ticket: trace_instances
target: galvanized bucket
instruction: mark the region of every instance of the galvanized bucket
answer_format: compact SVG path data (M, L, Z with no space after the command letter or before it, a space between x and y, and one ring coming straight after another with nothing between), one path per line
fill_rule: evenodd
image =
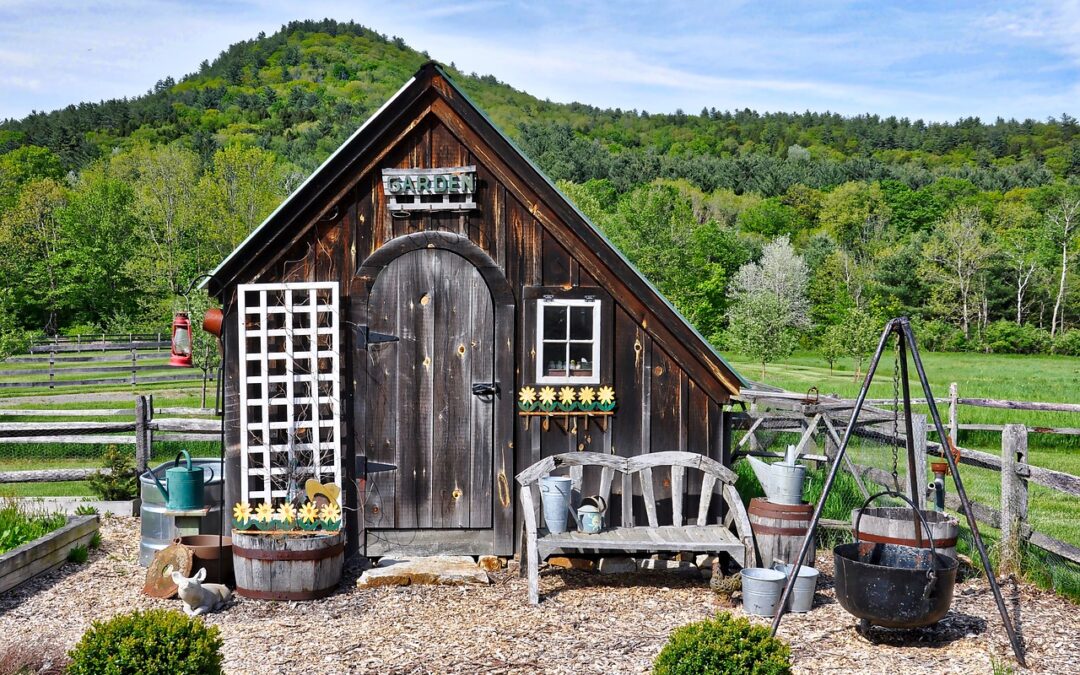
M788 610L797 613L809 612L812 608L814 596L819 575L819 571L815 568L805 565L800 568L798 576L788 601ZM786 579L795 565L790 564L774 563L773 567L784 574Z
M779 603L786 580L786 575L778 570L763 568L749 568L741 570L742 586L743 608L749 614L764 616L773 616Z
M570 478L557 476L548 476L540 479L540 488L544 514L544 519L549 533L563 533L567 531L567 519L570 507L571 498L572 482Z

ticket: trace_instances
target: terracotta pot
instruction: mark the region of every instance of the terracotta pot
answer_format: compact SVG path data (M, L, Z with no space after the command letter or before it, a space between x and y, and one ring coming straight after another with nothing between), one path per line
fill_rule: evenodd
M202 326L205 331L220 338L221 335L223 319L223 313L221 309L216 308L212 308L207 310L204 316Z

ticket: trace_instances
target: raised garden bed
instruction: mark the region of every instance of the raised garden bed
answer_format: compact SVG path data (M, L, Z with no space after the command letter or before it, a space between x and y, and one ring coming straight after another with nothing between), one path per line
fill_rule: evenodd
M139 515L141 503L140 499L124 500L103 500L87 497L37 497L24 500L30 506L39 506L47 512L60 512L75 516L78 508L93 508L97 513L102 515L109 514L128 517Z
M36 576L60 567L67 560L70 550L79 546L88 546L93 536L99 530L99 517L96 515L68 516L67 524L35 540L22 545L0 556L0 594Z

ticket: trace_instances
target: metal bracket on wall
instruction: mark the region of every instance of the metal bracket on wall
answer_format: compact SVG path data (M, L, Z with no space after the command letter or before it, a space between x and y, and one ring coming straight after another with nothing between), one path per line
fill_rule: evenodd
M400 341L398 336L379 333L371 330L367 325L362 325L357 327L356 348L365 351L369 345Z

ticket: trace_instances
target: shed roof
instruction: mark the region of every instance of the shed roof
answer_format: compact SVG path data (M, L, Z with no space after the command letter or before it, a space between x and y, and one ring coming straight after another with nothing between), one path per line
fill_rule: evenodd
M442 93L433 83L437 74L457 95L447 100L461 112L472 113L467 120L478 134L507 160L520 175L546 204L587 240L593 250L600 253L650 310L662 319L673 319L668 325L675 335L724 382L733 395L749 384L700 333L626 257L610 241L604 234L540 169L457 85L439 63L430 60L367 120L219 264L202 285L215 295L221 295L227 287L244 280L244 273L255 259L254 253L278 244L283 246L296 232L291 226L314 205L327 198L337 180L352 167L352 161L374 145L381 137L381 132L407 111L411 103L431 91ZM459 108L462 100L467 109Z

